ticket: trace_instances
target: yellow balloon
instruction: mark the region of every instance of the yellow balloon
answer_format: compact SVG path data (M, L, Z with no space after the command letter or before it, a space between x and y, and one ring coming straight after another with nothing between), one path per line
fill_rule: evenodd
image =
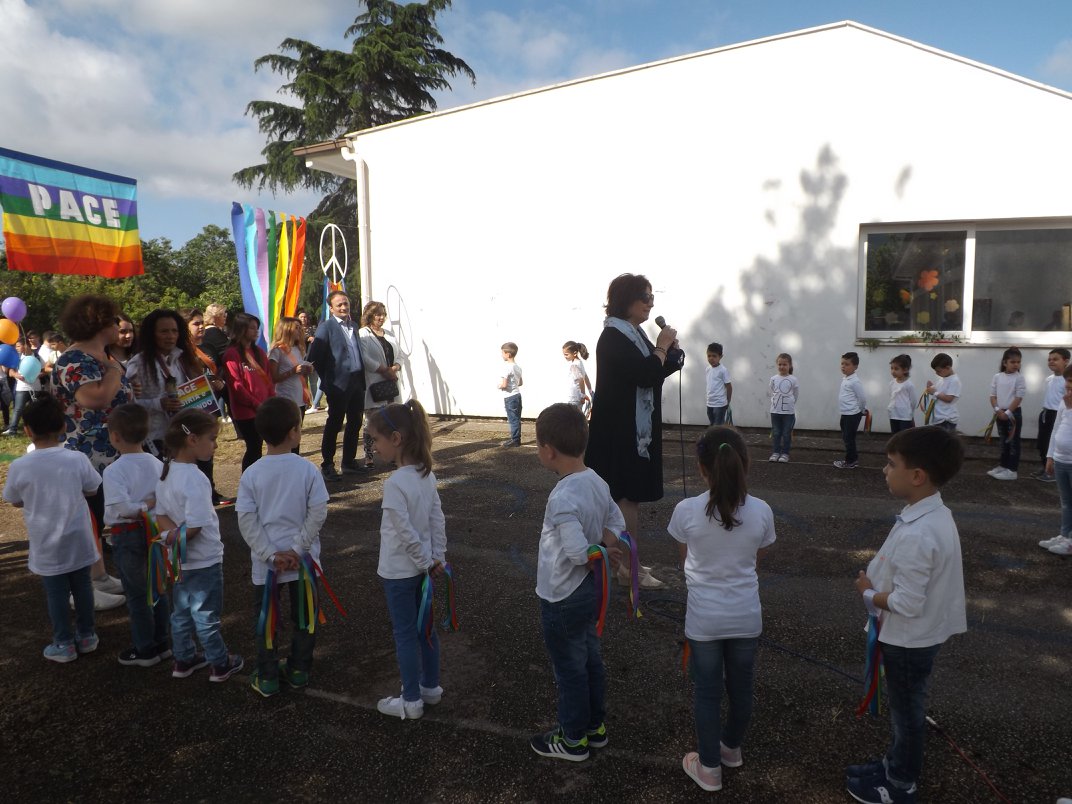
M0 319L0 342L13 345L17 342L19 334L19 330L17 325L8 319Z

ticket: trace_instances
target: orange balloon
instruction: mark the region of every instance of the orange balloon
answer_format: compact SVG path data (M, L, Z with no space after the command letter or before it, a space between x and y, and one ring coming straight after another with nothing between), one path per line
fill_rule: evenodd
M13 345L17 342L19 334L19 328L15 323L7 319L0 319L0 342Z

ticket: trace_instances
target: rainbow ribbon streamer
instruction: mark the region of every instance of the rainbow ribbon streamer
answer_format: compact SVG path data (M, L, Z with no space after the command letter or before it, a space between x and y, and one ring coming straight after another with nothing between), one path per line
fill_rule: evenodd
M872 415L870 409L865 409L863 413L864 415L863 421L864 429L864 433L871 433L872 429Z
M345 618L349 616L329 584L320 565L312 558L310 554L306 553L302 558L302 562L311 568L309 574L309 578L318 577L329 597L339 612ZM318 606L318 617L321 623L326 623L326 618ZM313 590L315 594L315 583Z
M627 547L629 554L630 580L630 618L639 619L642 615L639 608L639 561L637 548L627 531L622 531L617 538Z
M596 628L597 636L601 637L604 629L609 600L609 559L605 548L600 545L590 545L587 554L595 575L595 583L600 592L600 603Z
M274 646L274 637L279 626L279 613L280 609L278 579L275 569L269 569L266 578L260 614L255 632L257 636L263 638L266 649L272 650Z
M867 657L864 677L865 687L865 694L856 710L856 716L860 717L866 712L874 716L878 715L881 694L880 689L880 680L882 673L881 648L878 639L880 631L880 621L875 615L869 616L867 641Z
M920 396L917 407L923 414L923 424L928 425L933 415L935 407L938 397L925 393Z
M166 593L169 585L182 580L182 563L186 558L187 530L185 524L179 526L179 536L171 546L166 545L160 535L159 528L154 518L143 511L142 520L146 535L147 547L147 573L146 596L148 605L153 608Z
M419 605L417 627L418 633L423 635L430 646L434 629L434 620L435 616L434 607L435 585L431 573L426 573L421 586L421 601ZM444 562L443 567L447 582L448 614L443 623L443 627L456 632L459 628L456 607L456 596L454 574L449 563Z

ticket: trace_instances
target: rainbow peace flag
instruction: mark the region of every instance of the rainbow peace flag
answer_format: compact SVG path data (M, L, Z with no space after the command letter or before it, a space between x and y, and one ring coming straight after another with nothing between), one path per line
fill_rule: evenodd
M3 209L3 232L9 269L40 273L92 275L115 279L144 274L137 220L136 180L0 148L0 205Z
M239 277L244 311L258 317L262 325L260 345L265 346L272 337L277 322L281 316L294 316L297 310L305 250L306 219L264 210L233 202L231 216L239 270Z

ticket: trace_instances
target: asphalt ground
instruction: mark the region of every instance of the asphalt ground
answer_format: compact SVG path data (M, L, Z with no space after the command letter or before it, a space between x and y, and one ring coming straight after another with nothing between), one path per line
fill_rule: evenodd
M545 500L556 479L536 461L531 422L525 424L522 448L498 449L506 424L487 420L434 421L436 468L448 529L448 555L458 576L460 632L441 633L444 698L419 721L398 721L377 713L376 700L399 689L386 603L376 575L380 496L387 469L336 483L323 536L323 568L349 614L345 619L327 605L310 686L265 700L250 691L246 674L212 685L203 671L184 681L170 678L170 664L147 669L118 666L115 655L130 644L125 608L98 614L99 650L65 666L40 657L50 632L40 582L25 569L26 541L19 512L0 508L0 767L7 801L258 801L465 802L622 801L845 802L843 766L879 755L888 740L888 717L856 719L853 711L862 694L865 613L851 582L885 537L900 506L887 493L881 472L885 435L863 436L861 469L837 472L830 464L840 445L834 433L797 433L791 464L768 464L766 433L747 431L753 458L750 492L773 505L779 541L760 569L765 628L758 660L754 718L744 744L744 767L725 770L723 792L703 793L681 770L681 757L695 748L689 684L681 668L685 587L666 524L684 489L676 429L666 432L666 497L642 508L641 557L668 586L642 595L642 619L628 620L625 590L615 588L602 644L608 672L608 745L580 764L535 756L527 739L555 721L555 688L541 636L534 586L537 545ZM947 642L937 661L928 713L978 771L936 731L929 732L921 802L999 802L982 773L1012 802L1048 802L1072 793L1072 563L1035 546L1058 531L1057 489L1026 477L1003 483L986 477L998 450L971 439L965 469L942 492L961 529L970 631ZM250 562L232 510L221 510L226 576L224 637L251 665L254 655ZM236 489L241 446L224 435L217 458L217 481L224 493ZM316 461L323 415L308 417L302 452ZM687 459L687 493L700 493L699 476Z

